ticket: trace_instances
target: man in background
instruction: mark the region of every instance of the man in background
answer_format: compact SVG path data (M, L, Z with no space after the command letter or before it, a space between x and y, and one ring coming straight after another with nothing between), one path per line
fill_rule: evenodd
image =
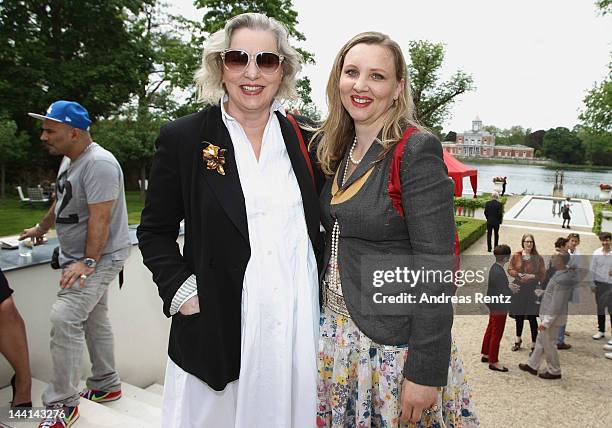
M499 194L494 191L491 196L491 200L486 202L484 212L487 222L487 244L488 252L492 252L491 234L494 233L494 247L498 246L499 240L499 229L503 219L503 205L499 201Z
M43 421L40 426L49 428L70 427L78 417L78 404L81 396L96 402L116 400L121 397L121 383L114 366L114 345L113 334L107 312L108 288L110 283L120 272L130 252L123 174L119 164L111 153L92 141L89 131L90 119L87 111L79 103L68 101L57 101L50 106L45 115L30 113L32 117L43 120L41 140L51 155L63 155L56 182L56 200L39 224L22 232L19 239L33 238L39 240L54 224L60 245L59 264L62 270L56 302L52 306L50 317L52 326L50 348L53 365L53 377L42 397L45 407L62 410L56 416ZM78 388L81 372L81 361L86 341L92 363L92 376L87 379L87 389L79 394Z
M602 246L594 251L590 269L592 275L593 281L592 289L595 295L597 306L598 332L592 338L598 340L605 337L605 325L606 317L605 312L607 307L609 313L611 326L612 326L612 253L611 244L612 234L609 232L603 232L598 236ZM605 346L604 344L604 350L608 351L612 351L612 340L611 338ZM606 358L612 359L612 352L605 353Z

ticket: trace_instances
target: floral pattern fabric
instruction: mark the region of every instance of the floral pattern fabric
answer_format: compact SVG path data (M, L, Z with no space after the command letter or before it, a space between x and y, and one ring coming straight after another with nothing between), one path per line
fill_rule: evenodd
M404 423L399 420L402 371L406 358L410 358L407 346L382 345L375 343L360 331L351 319L325 308L321 316L321 326L318 357L318 367L319 377L317 389L317 427L336 428L365 428L369 427L392 428L400 427L465 428L479 427L480 425L470 400L470 390L465 378L465 372L454 341L452 345L448 381L448 385L442 389L438 396L437 411L423 417L417 424Z

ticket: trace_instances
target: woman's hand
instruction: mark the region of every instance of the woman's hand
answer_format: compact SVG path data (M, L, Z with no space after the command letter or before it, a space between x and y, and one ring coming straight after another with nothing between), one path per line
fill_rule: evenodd
M404 379L402 383L401 402L401 414L400 419L405 422L417 423L421 418L423 411L428 409L436 404L438 395L438 387L427 386L416 384L406 379Z
M200 312L199 301L199 299L197 295L190 297L187 301L186 301L180 306L179 311L182 315L192 315Z
M512 283L510 285L509 283L509 288L510 288L513 294L519 293L520 287L518 284Z

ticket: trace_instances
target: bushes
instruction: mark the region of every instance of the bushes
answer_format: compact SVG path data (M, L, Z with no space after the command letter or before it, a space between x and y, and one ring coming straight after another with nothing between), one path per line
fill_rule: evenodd
M490 200L490 197L486 197L480 196L482 197L474 198L454 197L454 203L455 207L461 207L465 209L470 209L474 210L480 208L484 209L486 202ZM499 198L500 204L505 205L508 197L504 196Z
M592 202L592 206L594 214L594 222L592 230L597 236L601 232L602 220L602 212L606 207L610 208L608 203L602 203Z
M462 217L456 217L456 221L460 244L460 251L462 252L468 248L482 236L486 233L486 221L472 218Z

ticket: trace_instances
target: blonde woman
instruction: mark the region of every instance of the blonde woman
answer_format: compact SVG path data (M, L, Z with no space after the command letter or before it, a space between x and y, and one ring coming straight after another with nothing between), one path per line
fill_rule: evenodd
M416 122L404 57L398 44L384 34L370 32L357 35L343 46L337 56L327 85L328 117L315 135L319 165L328 178L320 197L324 226L327 233L322 291L324 299L319 346L318 427L336 427L405 426L409 423L417 423L421 426L479 426L470 404L468 387L463 380L462 366L451 340L453 311L450 303L408 304L391 309L370 299L372 284L362 280L368 258L403 260L413 257L434 269L448 267L453 254L455 230L453 211L453 185L447 174L439 141ZM454 292L448 283L417 285L415 291L437 296Z

